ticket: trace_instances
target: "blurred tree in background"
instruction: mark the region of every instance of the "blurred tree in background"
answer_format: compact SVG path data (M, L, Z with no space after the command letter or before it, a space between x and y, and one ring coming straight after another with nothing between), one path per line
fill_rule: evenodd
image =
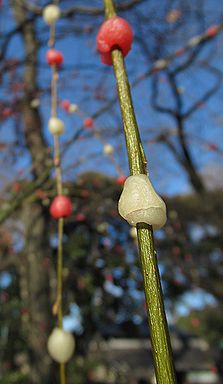
M132 85L134 102L143 140L148 155L150 175L167 202L169 213L168 225L156 234L156 243L167 306L171 321L189 331L204 337L214 346L222 337L222 210L222 147L220 139L222 120L222 27L223 15L218 1L202 0L193 3L189 0L156 2L152 0L117 0L118 13L132 23L135 35L133 48L126 62ZM71 322L78 341L76 354L86 356L90 340L97 334L107 337L114 335L140 337L145 319L144 299L134 234L117 214L117 201L121 191L120 178L128 172L123 136L112 71L101 65L95 50L95 36L103 17L102 2L61 0L62 17L57 26L57 47L64 52L65 63L60 72L59 86L60 114L67 126L63 142L63 164L66 188L74 203L74 215L66 222L65 231L64 299L66 307L66 320ZM52 171L52 143L47 128L50 105L50 73L45 61L49 28L42 21L42 9L48 2L16 0L9 3L1 1L0 24L1 31L0 74L1 168L0 172L1 202L0 215L1 229L0 246L1 252L0 299L1 303L0 376L1 383L57 383L55 371L46 352L46 341L54 322L51 310L55 297L55 260L56 228L49 216L48 210L51 198L55 195ZM75 358L70 364L71 375L84 384L92 363L87 361L84 369ZM193 298L197 292L203 295L203 305L197 308ZM179 312L186 296L190 302L186 314ZM94 119L92 128L85 126L84 119L89 116ZM114 154L106 155L106 144L113 145Z

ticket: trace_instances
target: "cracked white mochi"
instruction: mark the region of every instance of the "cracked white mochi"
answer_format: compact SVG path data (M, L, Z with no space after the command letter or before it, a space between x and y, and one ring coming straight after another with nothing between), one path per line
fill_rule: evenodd
M50 355L56 362L61 363L66 363L71 358L74 351L75 343L75 342L74 338L72 334L68 332L66 332L62 329L58 328L54 328L48 339L47 345L48 351Z
M136 226L137 223L141 223L143 222L151 225L154 229L158 229L164 226L167 218L166 215L166 206L164 202L154 189L148 177L143 174L136 175L130 176L126 179L122 193L119 200L118 207L119 213L124 219L128 221L130 225Z

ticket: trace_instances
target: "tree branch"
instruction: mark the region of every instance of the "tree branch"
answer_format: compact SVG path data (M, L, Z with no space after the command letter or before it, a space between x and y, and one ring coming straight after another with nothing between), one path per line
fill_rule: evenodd
M157 76L154 76L152 80L151 98L150 96L150 98L152 107L159 112L171 115L174 117L176 117L176 112L174 109L160 105L157 100L158 98L158 85Z
M183 119L185 120L193 114L199 107L201 105L207 101L220 89L222 82L222 78L223 76L220 70L217 69L217 68L205 63L206 68L215 75L216 79L214 84L209 90L205 92L205 94L192 105L183 115Z
M104 9L102 8L91 7L85 6L80 6L76 5L68 9L61 12L61 18L65 18L73 16L77 14L81 14L94 16L103 15L104 13ZM117 10L120 11L125 11L134 7L144 2L146 0L129 0L124 3L117 6ZM41 16L42 14L43 8L30 3L26 1L24 5L25 9L32 12L37 15Z

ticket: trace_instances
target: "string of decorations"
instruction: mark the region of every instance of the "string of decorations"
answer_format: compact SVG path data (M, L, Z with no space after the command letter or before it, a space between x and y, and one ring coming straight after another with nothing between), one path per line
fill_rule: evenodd
M63 242L64 220L72 214L72 203L69 197L63 194L62 171L61 166L60 143L59 138L65 131L64 123L57 115L57 106L58 102L57 97L57 83L59 76L59 67L63 64L64 58L63 54L54 48L55 44L55 25L61 14L60 9L57 4L50 4L43 9L43 18L46 24L48 24L50 28L50 38L48 44L50 48L46 54L46 60L52 71L51 90L51 116L48 123L48 129L53 136L54 148L54 164L56 176L56 188L57 194L52 201L50 207L50 213L52 217L58 221L58 229L57 264L57 289L56 300L53 306L52 311L54 316L57 316L57 327L54 328L49 336L47 345L48 351L53 360L59 363L60 369L60 384L66 384L65 369L65 363L69 361L73 354L75 345L75 341L73 335L69 332L65 332L63 328L63 308L62 304L63 288Z
M70 102L68 99L65 99L60 102L60 106L64 112L71 114L75 113L77 114L81 117L83 121L83 125L84 129L92 131L93 137L97 139L101 144L103 149L103 154L110 159L115 169L118 176L117 175L116 181L115 181L117 185L123 185L126 179L126 177L122 168L118 163L114 155L115 149L113 145L107 142L103 137L100 131L96 125L94 119L90 116L86 116L80 109L78 105Z
M116 183L118 185L123 185L126 179L126 177L121 167L116 160L114 154L115 149L114 146L107 142L102 136L100 132L100 130L95 127L93 134L93 135L101 144L103 148L103 153L107 158L108 156L115 169L117 174ZM84 120L84 124L85 128L92 128L94 125L93 119L91 118L87 118ZM91 126L87 125L86 124L86 120L88 123L88 119L92 119L92 123L93 122Z

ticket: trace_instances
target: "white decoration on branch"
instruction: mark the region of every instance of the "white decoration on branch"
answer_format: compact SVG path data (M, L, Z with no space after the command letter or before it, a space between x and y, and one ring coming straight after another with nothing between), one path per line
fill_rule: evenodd
M69 112L72 113L74 113L78 111L79 109L78 105L76 104L70 104L69 108Z
M59 7L58 6L54 4L49 4L51 5L46 6L43 11L43 18L46 23L46 24L51 25L55 23L60 17L61 12Z
M112 155L114 151L114 149L112 145L110 144L105 144L103 148L103 151L105 155Z
M40 104L40 100L37 98L33 99L32 99L30 103L30 106L33 108L37 108Z
M153 65L153 69L157 70L161 70L167 67L168 62L166 62L168 61L164 59L160 59L156 61L155 62Z
M192 47L191 48L196 46L201 42L202 36L198 36L200 35L196 36L195 36L190 39L187 44L188 47Z
M64 133L64 122L60 119L56 117L52 117L49 119L48 126L49 130L52 134L56 135L60 135Z
M166 206L164 202L154 189L148 177L142 173L138 175L130 176L126 179L122 193L119 200L118 207L119 213L124 219L128 221L130 225L136 226L137 223L141 223L143 222L152 225L153 229L158 229L164 226L167 218L166 215Z
M54 328L48 339L47 346L48 351L50 355L56 362L61 363L65 363L69 361L73 354L75 345L75 340L72 334L68 332L66 332L62 329L58 328Z

